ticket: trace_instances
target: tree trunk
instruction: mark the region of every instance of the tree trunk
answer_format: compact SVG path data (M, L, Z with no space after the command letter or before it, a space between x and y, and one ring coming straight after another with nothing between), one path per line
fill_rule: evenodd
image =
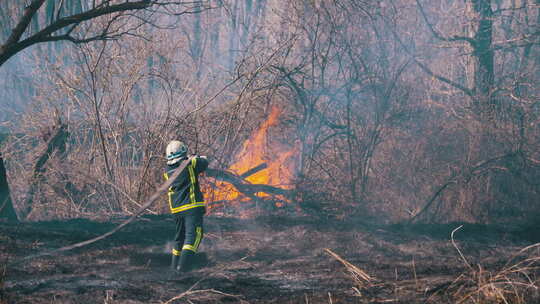
M473 18L472 33L474 43L472 56L474 73L474 107L477 113L481 117L493 117L495 103L492 95L495 81L494 62L494 51L492 47L493 25L493 12L491 6L491 0L470 0L470 9Z
M52 154L56 151L60 154L64 154L67 139L69 135L66 124L64 124L59 120L52 129L53 134L46 136L47 141L46 148L40 156L34 165L33 174L31 179L26 202L21 213L22 218L26 218L33 209L33 199L36 191L43 177L43 174L46 170L46 165Z
M234 69L236 56L238 49L238 40L237 42L239 16L238 15L238 2L240 1L235 1L234 4L232 11L231 9L231 14L229 22L230 22L229 27L229 39L228 50L229 54L228 59L228 69L232 71Z
M18 218L16 213L13 207L12 201L10 195L9 184L8 184L6 172L2 156L0 153L0 219L6 219L9 221L18 222Z

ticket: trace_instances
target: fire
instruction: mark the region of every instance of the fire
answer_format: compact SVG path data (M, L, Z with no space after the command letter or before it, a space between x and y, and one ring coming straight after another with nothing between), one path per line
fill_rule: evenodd
M245 177L245 180L253 184L262 184L285 189L291 189L294 173L294 158L298 153L298 149L296 146L292 148L286 148L281 144L269 144L269 129L279 123L279 119L281 112L278 107L273 107L267 119L263 122L259 128L252 133L250 137L244 142L235 162L227 170L241 176L250 170L259 166L266 164L265 168ZM232 185L228 183L217 181L208 198L212 201L216 202L221 201L239 201L250 200L245 195L240 192ZM269 197L270 195L264 192L259 192L255 194L258 197ZM286 198L280 197L281 200L287 201ZM275 205L280 206L280 202Z

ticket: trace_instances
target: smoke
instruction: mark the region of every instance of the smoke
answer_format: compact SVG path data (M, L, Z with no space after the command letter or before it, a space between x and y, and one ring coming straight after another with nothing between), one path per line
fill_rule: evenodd
M12 58L0 68L0 77L3 81L0 82L0 114L0 126L5 128L8 124L15 123L18 119L18 114L22 113L35 95L36 92L34 84L39 78L33 72L36 63L29 59L32 50L25 50Z

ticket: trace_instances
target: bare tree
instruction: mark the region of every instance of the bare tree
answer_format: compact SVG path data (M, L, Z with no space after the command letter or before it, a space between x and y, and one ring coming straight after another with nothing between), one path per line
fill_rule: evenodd
M405 31L394 30L394 36L420 69L439 82L439 92L429 93L430 99L447 100L451 103L433 102L448 112L447 121L457 119L460 123L455 130L456 134L464 132L461 136L466 144L464 155L457 163L449 164L453 168L444 181L434 189L426 206L437 206L432 209L438 210L441 204L434 204L432 200L443 198L443 189L454 189L456 193L449 196L459 196L462 208L452 208L459 213L467 207L479 213L498 202L516 199L517 194L509 195L510 191L498 191L512 183L512 188L527 191L518 186L535 166L529 159L531 138L527 138L528 129L524 123L537 115L532 111L536 90L523 90L539 79L533 70L538 69L528 58L539 42L538 21L539 12L536 1L479 1L473 0L461 2L444 1L428 2L416 0L416 8L426 30L425 35L412 35ZM531 62L530 66L523 66L524 62ZM515 163L521 163L518 171ZM449 207L453 199L448 199ZM435 50L434 45L440 49Z
M125 36L136 35L137 29L146 24L162 27L156 20L155 15L177 16L189 13L198 13L211 7L211 1L167 1L157 0L123 1L105 0L88 2L80 1L33 0L26 5L19 2L4 1L0 5L0 15L2 19L3 30L7 37L0 46L0 67L18 53L33 45L46 42L67 41L77 44L82 44L94 41L104 41L118 39ZM5 174L0 174L1 192L9 194L9 188ZM12 209L11 200L6 200L5 208ZM0 173L5 173L3 164Z

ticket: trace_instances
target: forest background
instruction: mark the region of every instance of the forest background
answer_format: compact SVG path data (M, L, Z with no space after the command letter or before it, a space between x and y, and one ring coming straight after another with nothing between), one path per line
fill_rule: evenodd
M294 176L285 183L273 182L273 186L290 189L290 197L277 204L275 197L262 197L255 204L266 212L296 212L325 217L363 216L383 222L416 221L438 222L509 223L537 221L540 214L540 104L540 0L440 0L330 1L229 0L225 1L130 1L149 4L137 9L111 13L61 29L8 57L0 55L0 118L3 137L1 149L9 183L11 201L20 221L132 214L162 181L165 145L176 137L188 143L193 153L211 156L213 168L227 169L236 161L245 141L261 127L275 109L279 109L278 122L269 125L262 158L270 162L279 159ZM118 5L129 1L44 0L41 6L20 38L28 38L65 17L97 8ZM0 37L4 44L26 11L18 1L1 1L0 6ZM246 206L219 201L208 195L210 212L233 214L245 212ZM150 209L154 213L168 212L165 200ZM209 192L218 186L212 177L203 180Z

